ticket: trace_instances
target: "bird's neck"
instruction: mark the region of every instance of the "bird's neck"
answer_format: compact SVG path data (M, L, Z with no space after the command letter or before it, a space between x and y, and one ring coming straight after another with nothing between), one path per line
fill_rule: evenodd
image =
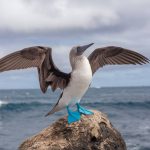
M83 56L74 58L74 60L75 58L74 63L72 63L72 70L80 70L84 71L85 69L85 72L88 68L88 70L91 69L90 66L89 62L86 56Z

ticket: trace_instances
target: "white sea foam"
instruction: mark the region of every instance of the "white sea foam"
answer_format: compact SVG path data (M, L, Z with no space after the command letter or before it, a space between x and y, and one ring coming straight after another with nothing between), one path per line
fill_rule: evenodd
M8 104L8 102L0 100L0 107L5 104Z

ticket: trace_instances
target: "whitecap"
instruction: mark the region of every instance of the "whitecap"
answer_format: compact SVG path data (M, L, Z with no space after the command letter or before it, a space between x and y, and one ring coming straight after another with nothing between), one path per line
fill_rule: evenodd
M8 104L8 102L0 100L0 107L5 104Z

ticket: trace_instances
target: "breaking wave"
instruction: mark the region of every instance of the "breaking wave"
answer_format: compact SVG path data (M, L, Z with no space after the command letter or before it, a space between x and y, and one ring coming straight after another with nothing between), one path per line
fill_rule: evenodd
M0 111L22 111L34 109L39 108L45 107L49 107L53 105L54 105L54 104L46 102L33 102L27 103L23 102L17 103L11 103L0 101ZM93 107L113 107L111 108L116 107L114 108L119 107L117 108L122 107L120 108L124 107L131 108L131 107L136 108L134 107L141 108L148 108L149 110L150 106L150 101L146 101L144 102L113 102L107 103L109 102L103 103L105 102L88 103L83 103L81 104L86 106Z
M9 103L1 100L0 101L0 108L3 104L4 105Z

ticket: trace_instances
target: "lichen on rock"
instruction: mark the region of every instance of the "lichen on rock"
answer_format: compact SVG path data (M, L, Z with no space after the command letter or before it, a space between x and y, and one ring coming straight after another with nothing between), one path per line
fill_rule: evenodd
M19 150L126 150L126 146L124 141L120 134L112 125L105 114L102 113L94 110L94 115L90 115L88 116L82 115L81 120L77 122L73 123L69 125L67 122L67 116L64 117L60 119L48 127L46 128L36 135L27 139L20 145Z

